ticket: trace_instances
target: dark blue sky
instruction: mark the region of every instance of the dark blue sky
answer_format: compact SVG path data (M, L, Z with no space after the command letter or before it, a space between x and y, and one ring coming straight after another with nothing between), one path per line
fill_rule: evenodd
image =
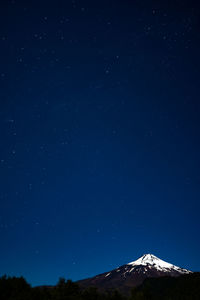
M60 276L76 280L97 274L134 260L143 254L150 252L167 261L192 270L200 270L199 254L200 250L199 236L200 160L199 132L200 128L200 81L200 60L199 7L196 1L80 1L7 1L0 3L0 180L0 275L23 275L32 284L55 284Z

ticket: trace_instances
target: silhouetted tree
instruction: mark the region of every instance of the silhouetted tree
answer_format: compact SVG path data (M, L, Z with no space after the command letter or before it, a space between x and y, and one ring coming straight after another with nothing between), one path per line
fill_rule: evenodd
M23 277L18 278L16 277L7 277L6 275L0 278L0 299L3 300L17 300L30 299L31 295L31 288L30 286Z
M58 283L55 288L53 295L55 298L55 300L76 300L81 299L81 294L79 286L75 283L74 284L71 280L67 280L67 282L64 278L60 278Z
M124 297L123 297L117 290L113 292L110 297L110 300L123 300L126 298Z
M93 287L91 287L87 289L82 292L82 300L100 300L101 298L100 294L98 293L97 288Z

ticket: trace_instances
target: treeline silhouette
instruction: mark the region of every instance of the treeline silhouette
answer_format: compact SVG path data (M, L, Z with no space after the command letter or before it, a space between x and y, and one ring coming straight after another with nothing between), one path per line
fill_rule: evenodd
M143 284L138 287L134 288L128 296L123 295L118 291L107 291L103 293L98 291L95 287L91 287L85 290L81 289L77 283L61 278L58 282L56 286L48 287L31 287L23 277L7 277L6 275L0 278L0 300L144 300L142 299L149 300L189 300L189 299L196 300L200 300L200 273L192 273L194 274L184 275L177 278L169 277L153 278L149 278L144 281Z

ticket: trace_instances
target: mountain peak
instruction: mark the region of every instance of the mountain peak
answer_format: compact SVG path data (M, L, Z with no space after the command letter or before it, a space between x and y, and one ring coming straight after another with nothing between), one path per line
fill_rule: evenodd
M128 263L128 265L144 265L148 264L152 265L160 263L162 263L160 262L167 263L163 261L154 255L149 253L150 254L145 254L139 258L135 261ZM170 265L171 267L171 264Z
M78 282L84 287L94 286L103 290L110 289L121 289L122 291L130 289L135 286L137 286L143 282L146 278L150 277L154 277L169 276L176 277L185 274L193 273L191 271L181 268L169 263L162 260L152 254L145 254L134 261L117 268L108 272L92 277Z
M190 273L190 271L186 270L164 261L152 254L145 254L135 261L129 263L126 265L129 265L133 267L140 266L147 266L151 268L152 267L158 270L159 271L166 271L173 270L177 271L181 273Z

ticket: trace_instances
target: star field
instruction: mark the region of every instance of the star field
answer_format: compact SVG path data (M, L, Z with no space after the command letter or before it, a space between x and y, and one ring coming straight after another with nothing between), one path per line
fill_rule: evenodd
M55 284L60 276L76 280L97 274L131 261L144 253L154 253L165 260L192 270L199 270L199 233L199 149L200 110L199 97L199 55L200 41L199 28L200 12L198 3L194 1L82 1L29 1L7 0L0 3L0 140L0 197L1 275L24 275L32 285Z

